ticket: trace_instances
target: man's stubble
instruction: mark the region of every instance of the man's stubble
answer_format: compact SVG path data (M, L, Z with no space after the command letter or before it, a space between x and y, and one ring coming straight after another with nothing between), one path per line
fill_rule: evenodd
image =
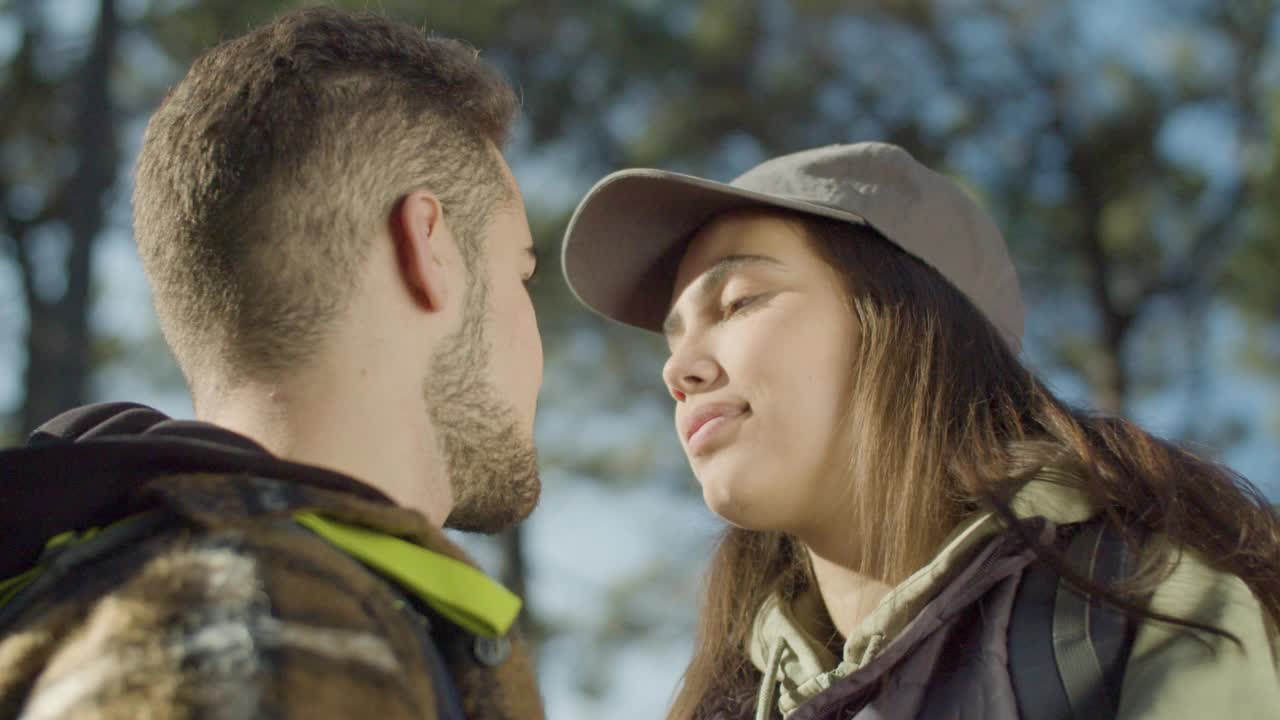
M471 532L496 533L524 519L536 506L541 490L534 439L522 429L513 404L501 397L487 375L490 371L487 290L476 276L467 294L462 327L447 338L432 358L430 371L424 382L424 395L445 461L455 501L445 526Z

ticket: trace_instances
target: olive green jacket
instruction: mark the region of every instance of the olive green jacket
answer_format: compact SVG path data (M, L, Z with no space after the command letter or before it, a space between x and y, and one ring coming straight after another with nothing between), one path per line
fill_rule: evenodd
M1269 628L1258 600L1239 578L1215 570L1206 559L1193 552L1184 552L1174 568L1150 598L1150 610L1219 628L1240 638L1240 647L1227 639L1148 621L1140 623L1125 672L1117 715L1124 720L1151 718L1280 718L1280 638ZM813 592L786 603L774 596L760 609L753 630L750 655L757 668L766 673L772 660L778 674L769 691L777 694L769 704L788 716L804 703L874 660L991 539L1005 530L1003 522L987 512L962 523L931 562L892 590L846 640L841 657L835 657L816 637L824 623L822 603ZM1096 514L1082 495L1056 480L1052 471L1025 486L1012 503L1019 517L1043 517L1058 525L1085 521ZM783 642L788 652L775 652Z

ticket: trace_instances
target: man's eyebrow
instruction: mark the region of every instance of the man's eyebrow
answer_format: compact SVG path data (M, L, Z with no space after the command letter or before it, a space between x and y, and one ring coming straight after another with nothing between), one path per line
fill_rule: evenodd
M695 292L701 295L705 295L714 287L718 285L733 271L745 265L765 263L776 267L786 267L783 263L775 258L763 255L742 254L726 256L715 263L697 282ZM667 316L663 322L662 327L663 334L668 337L679 335L683 330L683 321L674 309Z

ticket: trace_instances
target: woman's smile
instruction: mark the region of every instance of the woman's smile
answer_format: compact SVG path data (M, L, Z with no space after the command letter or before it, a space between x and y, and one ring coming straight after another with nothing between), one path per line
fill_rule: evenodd
M724 444L729 438L727 433L748 417L751 411L741 408L716 412L718 413L695 422L687 441L687 452L692 457L697 457L708 454Z

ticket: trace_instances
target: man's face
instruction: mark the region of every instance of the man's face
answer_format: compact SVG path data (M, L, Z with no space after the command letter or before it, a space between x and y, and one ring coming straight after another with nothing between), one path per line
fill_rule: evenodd
M507 399L516 411L516 418L523 433L532 437L537 399L543 376L543 350L529 285L538 263L522 200L517 194L511 203L497 208L487 229L478 274L484 274L488 304L485 320L490 328L488 365L495 388L500 396Z
M541 490L532 431L543 367L542 345L527 284L537 265L522 199L516 194L512 201L497 207L479 239L480 255L467 291L461 327L435 352L423 391L446 458L455 504L446 524L457 529L495 533L525 518L536 505Z

